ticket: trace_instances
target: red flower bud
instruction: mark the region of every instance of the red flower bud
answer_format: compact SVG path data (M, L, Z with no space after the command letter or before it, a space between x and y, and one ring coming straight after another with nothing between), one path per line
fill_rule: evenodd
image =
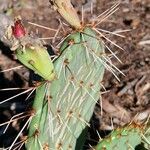
M26 32L24 26L22 24L21 20L19 19L15 21L14 26L12 26L12 32L14 36L14 37L18 39L23 37L24 35L25 37Z

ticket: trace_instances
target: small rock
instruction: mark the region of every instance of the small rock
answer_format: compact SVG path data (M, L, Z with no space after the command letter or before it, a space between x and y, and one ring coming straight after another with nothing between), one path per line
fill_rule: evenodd
M134 19L131 24L132 28L135 29L139 26L140 22L140 19L136 18L138 19Z

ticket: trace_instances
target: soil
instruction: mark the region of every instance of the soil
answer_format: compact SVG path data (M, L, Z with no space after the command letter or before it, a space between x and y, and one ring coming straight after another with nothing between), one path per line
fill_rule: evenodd
M122 126L130 122L134 121L138 122L145 121L148 117L150 113L150 5L149 0L122 0L118 11L117 11L97 27L101 28L101 29L110 31L131 30L120 34L124 35L124 38L115 35L107 34L107 37L115 43L116 43L125 50L121 50L111 43L106 41L108 45L115 52L122 62L122 64L113 58L112 61L124 74L124 75L117 73L120 80L119 82L112 73L106 70L103 82L105 89L102 89L102 99L96 106L94 114L91 120L91 127L89 130L88 141L92 146L98 142L97 130L103 138L105 131L109 131L119 126ZM58 29L61 21L65 22L50 6L48 0L35 0L31 1L25 0L16 1L6 0L0 0L0 12L9 14L12 17L20 15L22 18L29 32L36 34L39 38L50 38L45 41L45 45L50 46L50 43L55 46L62 37L60 33L57 39L52 38L55 32L53 30L49 30L32 25L27 22L31 22L51 28ZM18 87L23 89L9 91L4 91L0 90L0 99L2 100L10 97L29 87L28 83L29 79L29 71L23 67L20 69L0 73L0 89L9 88L14 88ZM88 22L109 8L115 3L110 0L93 0L93 15L90 14L91 8L91 0L74 0L73 3L77 10L81 18L81 13L82 5L85 12L84 14L85 22ZM0 123L7 121L15 114L24 111L30 103L32 96L25 102L26 94L0 106ZM21 65L17 60L15 60L10 49L1 42L0 45L0 69L1 71ZM0 127L0 147L4 146L7 147L13 140L19 130L19 126L22 122L18 124L15 122L9 130L4 134L3 133L5 127Z

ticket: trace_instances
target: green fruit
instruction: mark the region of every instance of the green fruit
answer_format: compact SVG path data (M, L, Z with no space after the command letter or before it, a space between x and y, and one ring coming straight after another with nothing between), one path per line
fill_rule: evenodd
M35 45L36 46L25 47L24 51L22 48L18 48L16 51L16 55L19 61L27 67L32 70L37 74L46 80L50 81L54 79L55 75L54 68L52 61L46 49L43 47Z

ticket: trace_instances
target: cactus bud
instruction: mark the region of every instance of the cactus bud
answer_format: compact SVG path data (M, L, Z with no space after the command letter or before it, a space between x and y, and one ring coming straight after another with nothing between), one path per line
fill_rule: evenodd
M12 26L12 31L13 35L15 38L19 39L25 36L26 32L24 27L20 19L17 19L14 24L14 26Z

